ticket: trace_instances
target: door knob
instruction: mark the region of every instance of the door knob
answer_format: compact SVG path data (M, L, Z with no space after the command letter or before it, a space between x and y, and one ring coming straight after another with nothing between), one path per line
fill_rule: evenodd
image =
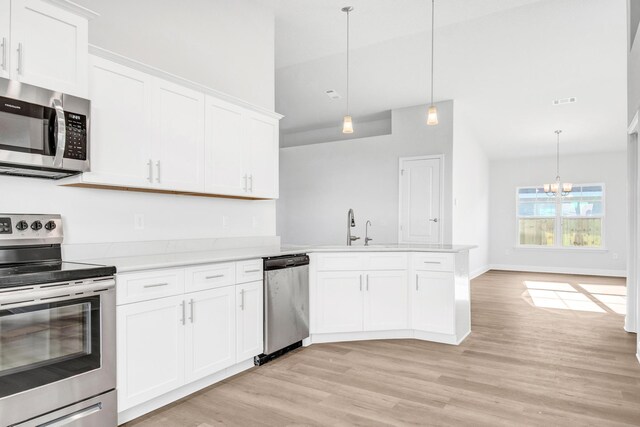
M429 221L432 222L436 223L438 222L438 218L430 218Z

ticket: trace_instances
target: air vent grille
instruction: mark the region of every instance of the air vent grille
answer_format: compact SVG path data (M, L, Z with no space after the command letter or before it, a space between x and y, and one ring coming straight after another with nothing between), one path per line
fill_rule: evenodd
M341 99L342 97L337 91L333 90L326 90L325 93L330 99L334 100Z
M577 98L575 97L568 97L570 98L565 98L553 100L552 104L555 106L559 105L575 103L577 100Z

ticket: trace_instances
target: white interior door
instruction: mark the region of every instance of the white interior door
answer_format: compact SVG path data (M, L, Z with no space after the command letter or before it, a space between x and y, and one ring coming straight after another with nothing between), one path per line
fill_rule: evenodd
M442 181L442 157L417 157L400 159L400 211L399 242L432 244L441 243L442 227L441 209Z

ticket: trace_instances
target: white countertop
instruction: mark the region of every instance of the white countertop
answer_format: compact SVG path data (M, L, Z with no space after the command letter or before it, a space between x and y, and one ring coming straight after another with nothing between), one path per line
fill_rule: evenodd
M332 252L439 252L454 253L466 251L475 247L467 245L423 245L401 244L391 244L387 245L355 246L275 246L235 248L221 250L167 253L147 255L132 255L128 256L91 259L84 259L77 262L105 265L114 265L119 273L145 270L224 262L303 253Z

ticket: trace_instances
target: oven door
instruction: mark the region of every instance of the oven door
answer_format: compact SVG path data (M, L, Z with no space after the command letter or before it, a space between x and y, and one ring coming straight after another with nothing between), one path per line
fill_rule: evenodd
M13 288L0 292L0 425L11 425L64 407L115 388L115 295L113 279L80 283Z

